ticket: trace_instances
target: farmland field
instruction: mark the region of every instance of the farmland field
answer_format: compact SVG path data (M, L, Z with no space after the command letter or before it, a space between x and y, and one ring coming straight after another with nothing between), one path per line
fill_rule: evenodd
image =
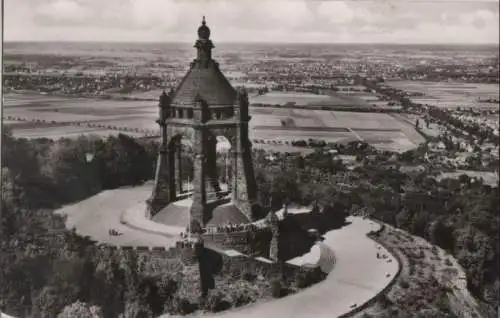
M252 138L289 141L301 139L320 139L330 142L346 142L358 140L364 140L381 149L399 151L409 150L425 140L413 128L409 123L384 113L370 113L312 110L273 108L251 108L250 112L252 117L250 134ZM283 126L283 122L287 124L291 126Z
M15 136L30 138L41 137L66 137L82 134L94 133L100 135L106 135L119 132L115 130L110 130L111 126L119 128L133 128L151 130L157 130L157 126L154 121L157 115L157 108L154 102L140 101L119 101L58 97L34 94L6 94L4 104L4 117L6 126L11 127ZM122 129L133 136L138 134ZM89 124L101 127L88 127ZM76 124L87 124L81 126Z
M355 95L351 96L344 94L334 94L333 91L331 95L319 95L307 93L285 92L278 92L274 91L263 95L254 96L250 98L251 105L252 104L284 105L288 103L294 103L301 106L310 105L339 106L368 106L365 100L355 97Z
M66 125L67 126L47 127L41 127L25 129L15 130L16 137L27 138L49 138L54 139L63 138L70 138L77 137L81 135L96 135L104 137L118 133L116 131L104 129L85 127L72 126ZM135 137L139 137L143 135L142 134L130 132L123 132L129 135Z
M404 90L408 92L416 92L423 93L424 96L411 97L411 100L417 103L433 105L434 106L450 108L461 107L469 107L490 109L499 107L499 103L488 103L480 101L490 98L498 100L499 96L498 85L494 84L480 84L448 82L404 81L389 81L386 85L396 88Z
M137 92L130 94L126 95L127 97L141 99L153 99L157 100L162 93L164 91L161 89L157 89L155 90L144 92Z
M49 138L72 137L82 134L95 134L103 136L120 132L136 136L141 136L158 132L158 127L155 121L157 114L156 101L123 101L57 97L44 95L5 94L4 118L6 126L11 127L15 136L28 138L45 137ZM319 139L329 142L344 142L363 140L383 149L401 151L414 147L424 140L409 124L385 113L348 112L266 107L251 107L250 138L255 139L290 141L298 140ZM255 147L278 147L278 145L267 145L255 142ZM288 96L297 96L300 100L302 94L288 94ZM322 100L322 95L312 95L317 99Z

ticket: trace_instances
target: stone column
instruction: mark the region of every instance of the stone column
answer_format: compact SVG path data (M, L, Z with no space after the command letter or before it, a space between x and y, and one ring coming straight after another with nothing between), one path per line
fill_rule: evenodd
M183 190L183 186L182 181L183 183L182 176L182 144L180 139L176 149L177 159L177 182L178 190L179 194L182 194Z
M238 162L237 158L238 156L237 151L235 151L232 147L229 153L229 160L231 163L231 169L232 173L231 182L231 197L234 204L238 199L238 194L237 196L238 188L237 180L238 178Z
M232 169L231 150L229 149L225 156L225 160L224 165L225 163L226 178L226 182L228 189L226 190L231 191L232 191L232 179L233 181L232 173L233 173Z
M169 163L170 154L169 150L166 145L162 145L159 151L155 179L154 187L152 195L147 201L148 207L148 212L149 218L153 216L169 203L172 199L171 193L170 168L171 165Z
M175 164L175 150L173 149L169 149L168 152L168 158L169 156L168 164L168 168L169 172L168 174L169 182L170 198L171 202L175 201L177 197L176 191Z
M251 184L253 176L253 171L247 166L252 163L246 161L248 154L246 149L242 149L236 153L235 160L235 164L237 167L236 176L234 177L235 181L233 183L236 187L234 192L236 200L236 204L241 211L247 216L249 220L252 220L251 200L253 199L252 192Z
M193 190L193 196L192 194L193 201L190 212L192 221L196 220L200 225L204 225L204 210L206 203L206 190L205 186L204 165L205 158L204 154L196 154L194 162Z
M206 157L206 163L205 170L206 174L209 179L206 185L206 187L210 189L210 191L219 196L221 191L219 182L218 178L217 167L217 161L216 140L214 136L207 136L207 142L205 146L205 150L204 152Z
M202 227L204 224L204 213L206 202L205 175L205 166L204 143L205 139L202 131L199 129L195 131L195 138L194 145L193 149L195 158L194 159L193 191L193 196L192 194L193 202L190 210L191 218L191 222L198 222Z
M279 262L279 235L280 237L279 228L279 223L277 219L277 216L271 210L270 215L270 229L272 233L272 238L270 244L269 255L269 259L270 259L275 262Z

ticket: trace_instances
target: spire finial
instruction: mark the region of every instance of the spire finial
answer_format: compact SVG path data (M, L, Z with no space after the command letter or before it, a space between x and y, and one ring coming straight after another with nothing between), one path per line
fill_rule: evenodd
M198 29L198 35L199 39L203 39L205 40L209 39L210 35L210 30L206 24L206 20L204 15L202 19L202 24Z

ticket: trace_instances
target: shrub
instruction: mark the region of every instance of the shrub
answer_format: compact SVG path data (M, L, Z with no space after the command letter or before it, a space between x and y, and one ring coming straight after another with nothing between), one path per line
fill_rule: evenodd
M414 265L410 265L409 274L412 275L415 273L415 266Z
M245 289L234 289L233 288L231 297L233 302L233 305L236 307L242 306L251 303L255 301L257 295L253 295L249 290Z
M379 295L377 300L382 308L387 308L391 306L392 304L392 302L385 293Z
M242 276L244 280L245 280L249 282L254 282L256 280L257 276L255 273L247 271L245 271Z
M65 307L61 313L56 317L61 318L99 318L103 316L102 311L99 307L95 306L91 306L88 304L78 301L74 303Z
M172 314L176 314L185 315L192 313L198 309L198 304L193 301L184 295L176 294L173 299L172 301L170 313Z
M300 272L296 275L295 280L295 286L300 289L306 288L311 286L319 281L320 281L321 277L320 277L318 272L304 271L305 272Z
M137 301L133 301L131 302L127 302L125 305L125 309L123 315L124 318L133 318L137 317L152 318L153 316L153 312L152 314L150 307L145 304L141 303ZM79 316L74 316L75 318Z
M419 255L418 253L418 258L422 259L425 258L425 254L423 250L420 250Z
M279 298L287 296L290 292L290 290L285 286L281 280L277 279L273 279L270 283L271 289L271 293L272 297L277 298Z
M405 289L409 288L409 283L405 280L401 280L400 282L400 286Z
M437 255L438 254L438 250L436 246L433 246L431 250L434 255Z
M204 309L211 312L218 312L226 310L232 307L231 300L229 299L228 298L226 294L219 290L211 290L208 294L205 300L204 305Z
M228 276L230 277L232 281L237 281L244 276L244 273L240 268L236 267L229 270L230 275Z
M281 292L282 286L281 281L277 279L273 279L270 283L271 289L271 293L274 298L278 298L281 297Z
M301 272L297 274L295 278L295 286L300 289L308 287L311 285L307 278L307 273L303 272Z
M391 311L391 317L398 317L399 315L399 309L397 308L391 308L390 313Z

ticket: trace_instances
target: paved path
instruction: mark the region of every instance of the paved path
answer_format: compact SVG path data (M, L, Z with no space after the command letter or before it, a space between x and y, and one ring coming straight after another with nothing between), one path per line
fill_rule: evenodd
M378 250L375 242L365 236L370 230L380 228L376 223L356 217L351 217L347 220L353 223L343 228L326 233L323 243L334 251L336 260L335 267L324 281L298 293L284 298L229 311L220 314L206 315L202 317L253 318L269 317L278 318L302 318L306 317L323 318L334 318L351 311L350 306L354 304L361 305L375 296L395 277L398 269L398 261L384 249ZM385 253L389 257L385 260L376 258L377 252Z
M326 244L319 242L312 246L311 251L301 256L291 259L287 263L298 266L307 266L305 267L314 266L319 266L324 273L329 273L333 270L335 263L335 255L332 249Z
M386 251L387 259L376 259L376 253L382 251L377 249L377 243L365 236L369 231L378 229L379 225L373 222L357 217L351 217L347 220L352 223L338 230L334 230L325 234L323 244L333 250L335 257L335 267L324 281L294 295L264 303L256 304L217 315L207 315L207 317L250 318L270 317L277 318L301 318L305 317L328 318L337 317L352 310L350 306L355 304L359 306L378 294L394 277L398 269L398 262ZM57 211L68 215L67 226L75 226L79 234L91 236L93 239L112 244L123 245L170 246L178 239L174 237L170 238L163 235L151 234L128 227L120 223L120 219L123 213L136 206L140 206L151 192L151 184L138 187L106 191L83 201L63 208ZM124 234L120 236L111 236L107 233L113 227Z
M78 234L90 236L94 240L115 245L148 246L172 246L179 238L180 232L185 232L185 227L171 226L155 222L145 218L146 200L152 191L152 183L146 183L145 185L104 191L94 196L75 204L68 205L56 211L56 213L68 215L66 224L68 228L75 227ZM190 206L192 200L188 198L175 203L182 206ZM109 235L109 229L117 229L123 235L115 236ZM289 213L302 213L308 210L304 208L299 209L289 209Z
M56 213L66 214L68 217L66 224L68 228L75 227L78 234L90 236L94 240L105 243L116 245L145 246L164 246L166 247L174 245L178 237L167 237L163 235L152 234L130 228L120 222L123 213L131 208L136 208L145 202L151 192L152 184L145 184L143 186L104 191L94 196L75 204L66 206L56 211ZM109 229L116 229L123 235L117 236L113 236L109 235ZM180 230L175 232L179 234Z
M130 208L122 212L121 219L125 225L134 229L146 232L152 234L156 234L171 238L179 238L181 232L185 232L187 230L183 227L179 226L172 226L156 222L149 219L145 217L145 212L147 208L145 200L139 203L134 205ZM183 200L179 202L187 201L188 200Z

